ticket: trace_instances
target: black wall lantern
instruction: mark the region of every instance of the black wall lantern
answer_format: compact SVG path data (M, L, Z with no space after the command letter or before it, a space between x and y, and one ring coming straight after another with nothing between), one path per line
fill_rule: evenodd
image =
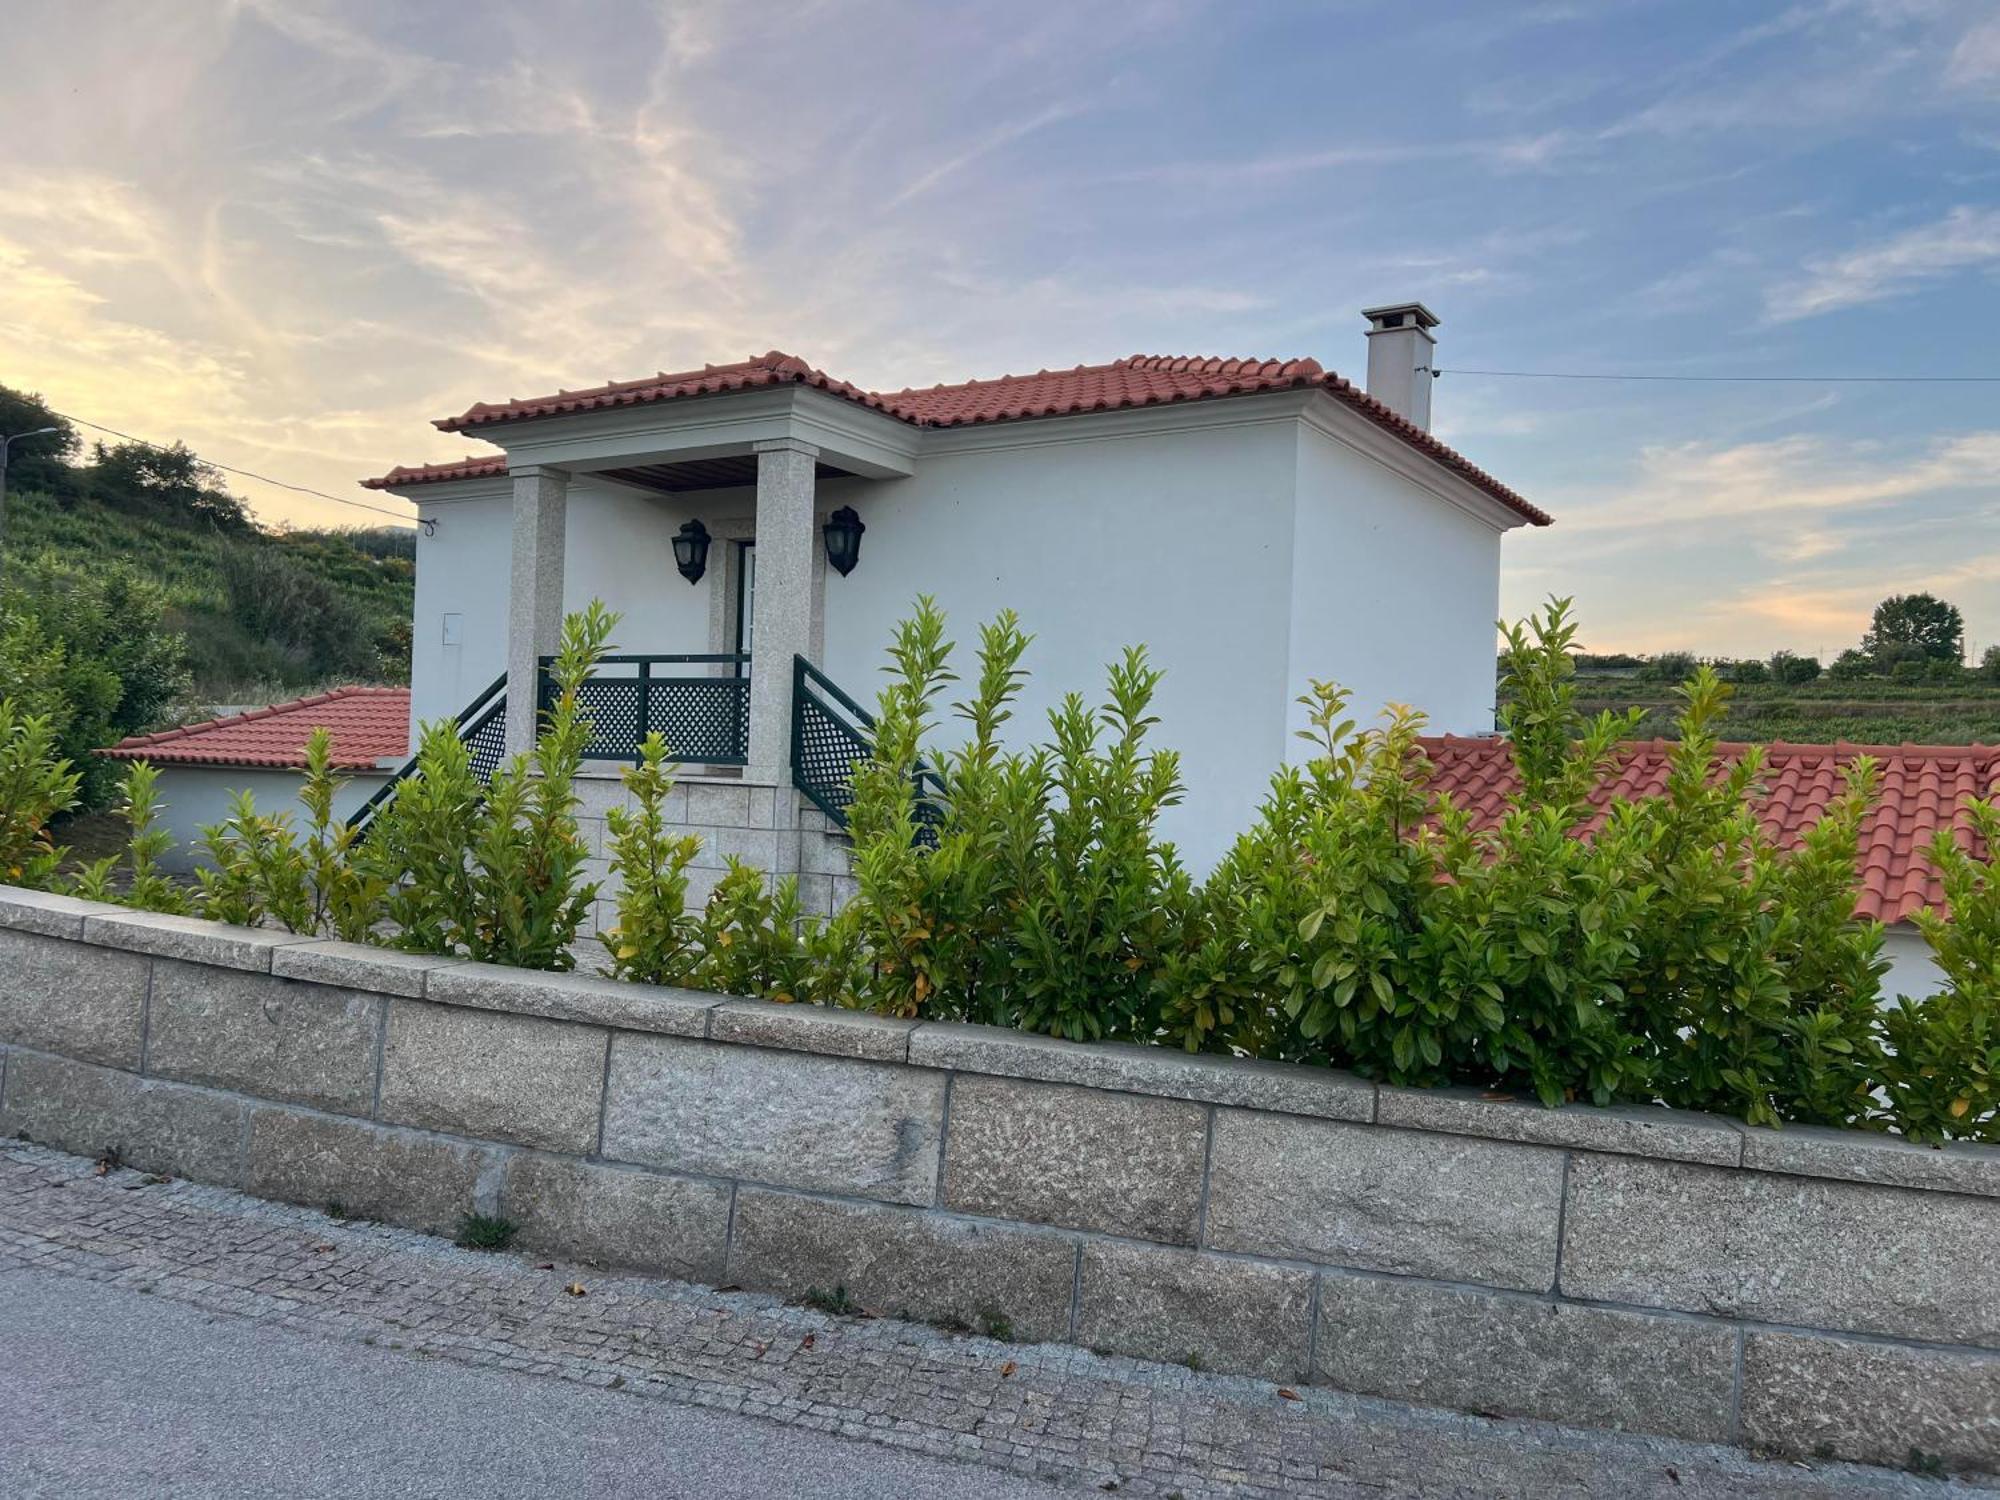
M849 575L857 563L862 535L866 527L852 507L843 506L833 512L822 528L828 563L843 577Z
M704 576L711 538L703 523L696 518L683 523L673 540L672 544L678 571L691 584L696 583Z

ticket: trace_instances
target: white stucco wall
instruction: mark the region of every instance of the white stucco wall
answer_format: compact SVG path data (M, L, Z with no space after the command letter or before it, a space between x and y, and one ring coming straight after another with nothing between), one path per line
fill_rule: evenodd
M417 724L455 716L504 669L511 548L511 500L505 485L478 482L414 490L420 520L436 522L432 535L419 528L413 622L411 683L412 745ZM446 615L460 616L459 645L445 645Z
M302 831L308 826L309 813L296 801L303 774L297 771L169 764L159 766L160 824L171 832L175 843L163 866L179 874L193 869L197 862L193 845L200 839L202 827L226 821L234 795L246 789L253 793L259 813L292 812L295 829ZM388 771L371 773L354 772L335 797L334 814L342 820L351 815L388 779Z
M1305 710L1294 703L1313 678L1334 680L1352 692L1349 711L1359 727L1371 726L1386 703L1401 702L1425 711L1430 733L1486 733L1493 729L1501 532L1487 521L1443 500L1313 426L1299 429L1299 493L1292 575L1287 691L1291 728L1305 728ZM1311 753L1303 742L1288 736L1288 754Z
M718 585L726 540L716 537L708 573L692 586L675 569L671 539L683 520L699 516L714 531L725 511L752 509L747 490L652 498L581 476L570 485L565 534L565 605L574 609L597 597L623 616L612 640L618 653L708 653L711 589ZM417 579L413 620L412 725L456 715L504 669L513 503L504 483L481 482L419 490L421 517L437 520L434 535L419 534ZM460 616L459 645L445 645L446 616Z
M1898 994L1919 998L1935 993L1943 987L1943 975L1921 933L1909 923L1900 923L1886 929L1883 953L1892 965L1882 981L1883 995L1892 1002Z
M1060 422L1036 424L926 455L910 480L822 485L827 503L851 503L867 525L859 566L849 578L827 575L823 669L863 702L873 702L891 633L919 593L931 593L948 614L961 674L974 673L979 626L1010 606L1035 637L1024 663L1032 672L1011 727L1017 744L1046 737L1046 715L1069 690L1102 701L1106 668L1126 645L1142 643L1166 676L1156 700L1154 743L1180 751L1190 796L1162 819L1163 830L1199 868L1211 863L1250 819L1281 756L1296 448L1291 421L1248 421L1200 430L1071 442L1054 441Z
M646 496L580 478L571 485L566 527L564 596L566 608L577 608L597 597L622 617L611 639L616 653L708 653L710 592L719 583L725 539L713 539L707 573L692 586L676 571L671 539L684 520L699 517L714 533L721 506L703 503L709 496ZM743 495L732 493L726 504L745 506Z

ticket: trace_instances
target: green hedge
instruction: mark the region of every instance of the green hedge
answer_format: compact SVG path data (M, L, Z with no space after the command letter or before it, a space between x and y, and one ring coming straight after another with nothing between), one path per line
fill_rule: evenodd
M701 912L684 910L694 841L667 828L667 748L655 737L626 776L634 807L608 819L618 918L602 935L605 973L628 979L1026 1029L1076 1040L1115 1039L1340 1067L1403 1085L1465 1084L1542 1099L1664 1103L1750 1119L1898 1130L1914 1137L1999 1139L2000 891L1989 859L2000 837L2000 804L1971 804L1987 858L1936 842L1950 910L1919 918L1948 981L1940 993L1882 1005L1882 927L1855 918L1859 832L1878 774L1866 758L1796 851L1772 846L1752 810L1761 756L1720 761L1716 736L1730 690L1705 666L1686 681L1665 793L1594 809L1638 716L1578 715L1567 602L1508 630L1501 709L1520 784L1498 824L1483 829L1431 789L1418 713L1398 707L1361 729L1339 687L1316 682L1304 699L1308 753L1276 772L1258 818L1206 880L1195 880L1156 825L1184 793L1177 756L1151 742L1159 674L1135 648L1111 668L1103 702L1065 697L1040 743L1020 749L1007 736L1029 640L1010 613L985 627L954 744L935 743L941 702L957 677L941 614L923 599L893 640L871 758L858 768L851 818L858 897L830 920L800 916L795 883L734 864ZM200 903L214 914L531 967L570 968L598 884L586 880L573 783L586 730L577 699L616 622L598 606L567 621L539 746L481 789L449 725L424 732L417 770L359 849L329 819L333 781L320 755L308 777L313 825L303 837L244 802L204 839L213 864Z

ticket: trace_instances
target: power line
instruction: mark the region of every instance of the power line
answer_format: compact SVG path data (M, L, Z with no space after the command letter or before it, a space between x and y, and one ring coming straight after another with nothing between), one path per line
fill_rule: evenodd
M371 511L405 522L415 520L410 514L335 495L309 487L290 483L210 460L199 459L209 467L266 484L340 504ZM66 421L160 452L172 452L171 448L136 437L118 430L49 408L52 414Z
M1866 375L1739 375L1553 372L1544 371L1440 369L1432 371L1434 375L1447 375L1593 381L1621 381L1820 384L1829 383L1989 383L2000 384L2000 375L1948 376Z

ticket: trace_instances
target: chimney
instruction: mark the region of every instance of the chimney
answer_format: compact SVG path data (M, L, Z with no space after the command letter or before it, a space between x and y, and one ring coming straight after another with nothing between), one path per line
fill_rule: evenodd
M1439 325L1439 318L1422 304L1414 301L1365 309L1361 315L1369 321L1367 393L1422 430L1430 429L1431 391L1436 340L1429 330Z

